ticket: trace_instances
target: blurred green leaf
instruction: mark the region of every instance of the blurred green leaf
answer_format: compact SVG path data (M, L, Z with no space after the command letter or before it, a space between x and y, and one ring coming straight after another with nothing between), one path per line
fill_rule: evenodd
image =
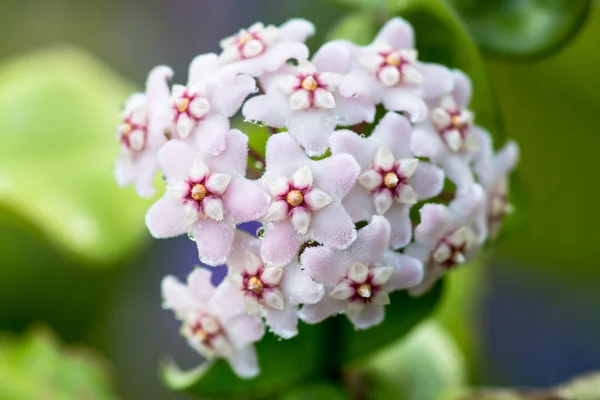
M479 46L487 53L496 57L516 59L529 59L547 56L559 50L571 40L583 26L590 9L591 0L490 0L486 1L476 0L446 0L457 8Z
M123 190L115 184L112 171L118 152L115 130L119 120L119 109L133 88L94 58L80 51L66 48L60 48L6 61L0 66L0 135L2 142L0 149L0 213L11 214L21 219L21 227L33 230L67 255L96 264L108 264L127 255L148 236L143 223L144 214L149 205L149 201L139 199L131 189Z
M7 400L37 399L76 400L86 399L91 400L101 400L116 399L106 369L94 354L82 349L62 349L49 332L39 329L21 337L17 337L5 335L0 336L0 398Z
M383 385L387 387L388 392L393 389L396 393L396 398L401 398L405 400L433 400L446 390L462 387L466 381L466 365L464 357L450 335L440 323L433 321L428 321L414 330L405 338L375 355L366 366L361 367L366 375L370 385L378 386ZM379 397L368 397L375 400Z
M361 11L349 14L336 23L333 28L329 31L327 39L329 40L342 39L348 40L360 45L365 45L372 41L375 36L377 28L377 24L369 13Z
M350 400L350 397L344 392L343 388L334 385L330 383L318 383L316 384L308 385L301 387L282 397L282 400Z
M387 0L329 0L351 9L372 10L380 10L385 9L386 3Z
M164 363L162 372L164 381L170 388L203 397L231 398L236 397L264 397L280 393L291 388L325 379L338 379L345 363L365 357L374 351L383 348L404 335L415 325L432 311L441 294L442 284L440 283L428 294L418 298L411 298L405 290L391 294L391 305L386 308L386 320L380 325L365 331L355 331L344 316L333 317L317 325L300 324L299 335L289 340L280 340L269 334L256 345L261 369L260 377L250 380L242 380L236 377L226 362L218 360L211 366L206 364L190 371L182 371L171 362Z

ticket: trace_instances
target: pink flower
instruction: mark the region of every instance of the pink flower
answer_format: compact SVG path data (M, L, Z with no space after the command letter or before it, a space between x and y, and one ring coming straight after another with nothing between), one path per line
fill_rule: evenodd
M248 149L247 144L248 138L238 130L231 130L227 136L225 150L217 156L197 154L191 146L178 140L172 140L163 147L159 154L159 162L167 180L167 189L165 195L152 206L146 216L146 223L153 236L157 238L164 238L181 235L187 231L194 237L198 248L200 260L209 265L218 265L224 263L229 252L233 241L236 224L259 219L265 214L270 200L266 191L259 182L245 179Z
M308 49L303 42L310 36L314 35L314 25L308 21L301 19L291 19L279 27L269 25L265 27L262 23L258 22L247 29L243 29L237 34L224 39L219 43L223 50L219 57L219 61L230 73L246 73L253 76L258 77L265 73L277 70L290 59L301 61L308 59Z
M450 203L449 207L439 204L426 204L420 209L421 223L415 228L414 237L415 241L406 248L405 254L421 261L425 267L425 276L421 284L411 290L411 293L418 295L424 293L430 289L436 281L448 271L462 265L470 259L485 239L487 232L481 230L482 226L478 225L477 219L485 200L483 189L475 183L470 189Z
M175 278L171 276L165 277L162 282L162 293L164 300L164 308L173 310L177 318L182 321L181 333L187 340L190 346L211 362L214 358L225 358L237 375L243 378L250 378L258 375L259 369L256 352L252 343L259 341L264 336L264 326L260 318L248 316L244 311L243 304L243 298L238 290L233 287L227 282L223 282L216 288L212 285L210 272L203 269L197 268L188 276L187 285L182 284Z
M473 125L473 114L465 108L470 101L471 93L471 84L469 78L460 71L452 71L453 85L452 91L430 102L432 110L429 119L413 128L413 138L411 144L411 149L416 156L430 158L430 160L443 168L448 178L456 184L460 193L469 189L474 181L470 165L476 156L478 148L478 142L482 141L482 131Z
M357 240L345 250L337 250L325 247L311 247L306 249L301 256L302 266L313 279L325 286L326 294L320 302L314 305L304 305L300 312L300 317L303 321L313 324L339 313L345 313L357 329L365 329L381 323L384 317L384 306L390 303L389 293L395 290L403 289L417 285L423 277L423 268L420 261L389 250L389 243L391 231L390 223L383 217L374 215L370 224L359 230Z
M345 96L357 95L370 97L373 102L377 104L382 103L388 111L400 111L408 113L412 122L423 120L427 115L427 107L423 99L437 97L451 89L452 81L448 70L444 67L433 64L422 63L417 60L417 52L414 48L414 35L413 30L409 23L397 17L388 21L382 28L372 43L364 48L350 43L344 42L352 52L355 61L351 72L340 84L340 93Z
M157 153L160 148L166 141L164 130L168 125L168 115L166 111L168 104L168 95L169 91L167 80L171 78L173 73L169 67L159 66L152 70L146 82L146 93L136 93L129 98L126 103L122 122L118 129L118 135L121 145L121 153L115 167L115 178L120 186L126 186L133 183L138 194L143 197L151 197L155 192L153 185L153 180L158 170Z
M410 150L411 134L411 125L405 117L390 111L382 118L370 137L364 138L351 131L344 130L335 132L330 139L332 154L346 153L353 156L361 167L361 174L358 178L358 182L345 198L343 204L354 221L368 221L374 215L384 215L390 222L392 227L391 246L396 249L406 246L410 241L412 234L412 226L409 214L411 206L417 202L438 195L443 188L444 178L443 171L433 165L414 158Z
M359 172L359 166L351 156L346 154L335 155L316 162L308 158L289 133L280 133L271 137L267 142L266 157L266 172L264 180L272 196L273 200L265 217L265 231L261 252L262 258L267 265L282 266L288 264L297 254L301 244L310 240L314 240L328 247L343 249L350 245L356 238L356 232L352 220L341 203L354 184Z
M497 237L503 221L505 217L513 212L513 206L509 202L509 188L508 175L515 167L519 158L519 149L517 144L513 141L509 141L504 147L494 154L491 137L486 131L482 130L480 136L479 150L474 165L475 172L479 178L479 182L484 189L486 197L486 203L482 210L480 217L479 226L487 225L490 235L494 239Z
M198 149L212 155L216 155L223 151L225 144L225 139L230 127L228 118L234 115L239 109L247 96L256 91L256 85L254 79L246 75L227 75L220 68L217 54L212 53L198 56L193 60L190 66L187 86L179 85L173 85L172 89L171 110L171 129L178 138L194 143Z
M241 231L237 231L233 249L227 262L230 272L227 279L244 294L246 310L250 315L264 315L267 324L273 333L283 338L288 339L298 334L297 324L298 320L298 304L313 304L321 300L323 293L323 286L314 282L306 272L302 270L296 261L284 267L273 267L265 266L259 257L260 251L260 240Z
M350 53L346 47L340 44L331 43L323 46L315 55L312 63L307 61L301 62L296 68L284 67L268 87L265 95L257 96L248 100L243 108L243 114L247 119L261 121L272 127L286 127L290 134L302 145L309 156L321 156L328 148L327 140L337 125L350 126L364 121L372 122L375 114L375 105L366 98L353 96L342 97L337 90L338 84L350 67Z

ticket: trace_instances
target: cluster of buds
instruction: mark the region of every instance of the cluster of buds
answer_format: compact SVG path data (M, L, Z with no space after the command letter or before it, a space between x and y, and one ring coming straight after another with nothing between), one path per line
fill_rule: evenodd
M518 149L512 141L495 153L489 133L474 124L474 114L467 109L472 90L469 78L462 72L418 60L411 25L398 17L386 23L371 44L363 47L342 40L325 43L310 59L304 40L315 32L311 22L293 19L278 27L258 23L221 42L222 53L198 55L190 65L187 85L169 84L173 72L167 66L156 67L149 75L145 94L134 94L126 105L118 133L122 151L115 172L120 185L134 184L138 194L147 198L154 194L153 180L159 169L167 186L164 195L148 211L145 222L155 239L188 234L195 239L200 261L209 266L227 264L228 278L214 286L209 268L195 268L185 284L166 276L162 288L165 307L174 311L191 346L206 358L225 357L239 377L253 377L260 371L253 344L263 337L266 328L285 340L298 334L298 320L313 324L343 313L358 330L381 324L393 290L410 290L415 296L426 292L443 274L468 262L487 239L496 235L503 217L509 212L507 175L517 163ZM265 149L249 149L247 134L229 125L239 111L247 122L258 123L271 131ZM259 238L238 229L239 224L253 220L263 224ZM387 112L376 119L376 109Z

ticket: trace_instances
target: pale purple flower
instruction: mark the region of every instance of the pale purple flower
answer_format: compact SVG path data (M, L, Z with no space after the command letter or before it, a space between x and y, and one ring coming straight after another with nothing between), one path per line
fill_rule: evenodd
M323 46L314 56L312 62L304 61L296 67L285 66L268 87L265 94L249 99L244 106L243 113L246 119L261 121L270 126L279 128L286 127L289 133L302 145L309 156L320 156L327 150L329 137L337 125L349 126L364 122L372 122L375 114L375 106L368 98L357 96L341 96L337 91L338 84L350 67L350 53L346 47L339 43L330 43Z
M288 339L298 334L297 324L299 304L314 304L323 298L323 285L314 282L310 276L300 268L299 262L293 262L284 267L266 267L259 257L260 251L260 240L242 231L237 231L233 249L229 256L227 263L230 272L227 279L244 294L246 309L249 315L262 315L272 332L282 338Z
M488 133L482 130L480 137L479 150L474 165L474 169L480 183L485 191L486 199L486 203L481 214L479 224L483 226L487 224L490 236L495 239L498 234L503 221L505 217L514 211L514 207L509 201L509 187L508 176L515 167L519 158L519 149L517 144L513 140L506 143L504 147L494 154L491 137Z
M388 111L401 111L409 114L411 121L421 121L427 117L427 106L423 100L439 96L452 88L452 79L447 68L434 64L422 63L417 60L417 52L414 47L414 32L409 23L401 18L397 17L389 20L382 28L372 43L364 48L347 42L343 42L352 51L354 61L352 71L340 84L340 93L345 96L357 95L370 97L375 104L383 104Z
M304 42L308 37L313 35L315 30L313 24L303 19L292 19L278 27L271 25L266 26L262 23L258 22L247 29L242 29L236 34L222 40L220 44L223 51L219 56L220 65L226 66L226 70L232 73L246 73L253 76L258 77L267 72L272 72L278 69L290 59L295 59L299 62L308 59L309 51Z
M463 73L456 70L452 71L453 81L452 91L436 99L430 101L430 118L414 127L411 148L415 156L431 158L430 160L443 168L448 178L456 184L459 192L466 190L474 183L472 170L470 166L477 155L479 147L478 143L482 141L482 129L473 125L473 114L466 108L470 100L472 91L470 79Z
M182 284L175 278L171 276L165 277L162 282L162 294L164 301L164 308L173 310L177 318L182 321L181 333L187 340L189 345L193 348L210 362L216 358L223 358L227 360L236 374L243 378L252 378L260 372L256 352L253 344L263 337L265 329L260 317L248 316L244 310L242 294L227 282L223 282L216 288L212 285L210 272L204 269L197 268L188 276L187 285Z
M172 69L165 66L160 66L153 69L150 73L146 83L146 93L135 93L127 100L123 114L122 122L118 128L118 136L121 146L121 152L114 171L117 182L121 187L134 183L137 194L143 197L151 197L155 192L153 180L158 170L157 152L166 141L164 130L169 124L167 111L169 90L167 82L173 75Z
M381 323L384 317L384 306L390 303L389 293L393 291L413 287L423 279L423 267L419 260L388 250L391 231L390 223L383 216L374 216L369 224L358 231L358 236L355 242L345 250L337 250L325 247L309 247L301 255L301 265L313 279L325 286L326 294L320 302L314 305L303 305L299 315L302 320L313 325L335 314L345 313L357 329L365 329Z
M343 249L350 245L356 238L356 232L353 221L341 203L353 186L359 173L359 167L353 157L347 154L339 154L317 161L311 160L288 133L279 133L269 139L266 146L266 170L264 180L272 196L273 200L265 217L265 230L261 252L262 258L267 265L280 266L288 264L297 254L303 242L314 240L328 247Z
M220 69L218 58L216 54L211 53L198 56L190 63L188 82L187 86L174 84L172 88L171 109L171 131L178 138L193 143L199 150L212 155L219 154L225 148L225 138L230 129L229 118L237 112L248 95L256 91L256 84L254 79L247 75L229 75Z
M262 184L245 178L248 152L247 137L238 130L231 130L226 139L226 149L217 156L199 154L189 144L176 140L168 142L159 153L159 162L167 180L166 194L150 208L146 216L146 223L152 235L157 238L166 238L180 235L187 232L194 237L198 248L200 260L209 265L218 265L224 263L232 245L236 224L260 219L267 210L270 198Z
M487 233L484 226L478 225L478 218L485 201L484 192L480 185L474 184L465 193L451 202L448 207L440 204L425 204L420 211L420 224L415 228L414 237L414 242L405 249L405 254L421 261L425 267L425 277L421 283L410 291L417 296L428 291L438 279L442 277L447 271L458 267L471 259L484 241Z
M337 154L347 153L353 156L361 167L361 174L358 178L358 182L344 199L343 204L354 221L369 221L373 215L384 215L390 222L392 227L391 246L396 249L406 246L410 241L412 234L412 226L409 214L410 208L415 203L438 195L443 188L444 180L443 171L429 163L416 159L410 151L411 133L411 125L405 117L390 111L381 120L369 138L362 137L349 130L336 131L332 136L330 141L332 153Z

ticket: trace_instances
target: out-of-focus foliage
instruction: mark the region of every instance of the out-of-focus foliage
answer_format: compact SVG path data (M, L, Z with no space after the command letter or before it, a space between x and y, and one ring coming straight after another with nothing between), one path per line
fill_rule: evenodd
M405 292L397 292L390 294L392 307L388 306L384 323L366 331L358 332L351 327L345 316L331 318L320 324L314 325L301 324L298 336L285 341L279 340L271 334L267 334L256 346L258 352L261 371L260 377L250 380L238 379L224 360L218 360L211 366L206 364L187 372L179 370L177 366L170 362L165 363L163 370L163 378L169 387L202 397L215 397L226 398L254 396L258 398L279 393L322 380L337 379L346 364L365 357L399 339L421 320L431 313L440 297L443 286L440 282L427 294L418 298L412 298Z
M136 197L133 191L120 189L114 182L112 170L118 151L115 129L119 119L119 108L133 88L89 55L72 49L59 48L7 61L0 65L0 180L0 214L14 215L11 221L18 223L20 228L35 232L42 240L50 242L64 255L96 265L109 265L131 253L147 234L142 219L149 203ZM27 243L17 243L18 248L8 246L3 255L3 267L32 254L27 251Z
M105 367L95 355L84 349L68 349L62 348L55 338L46 330L37 329L19 338L6 334L0 334L0 398L8 400L37 399L68 400L103 400L116 399L112 389L112 385Z
M479 46L489 55L500 58L523 59L541 58L557 51L567 44L581 29L589 12L591 0L446 0L457 8Z

